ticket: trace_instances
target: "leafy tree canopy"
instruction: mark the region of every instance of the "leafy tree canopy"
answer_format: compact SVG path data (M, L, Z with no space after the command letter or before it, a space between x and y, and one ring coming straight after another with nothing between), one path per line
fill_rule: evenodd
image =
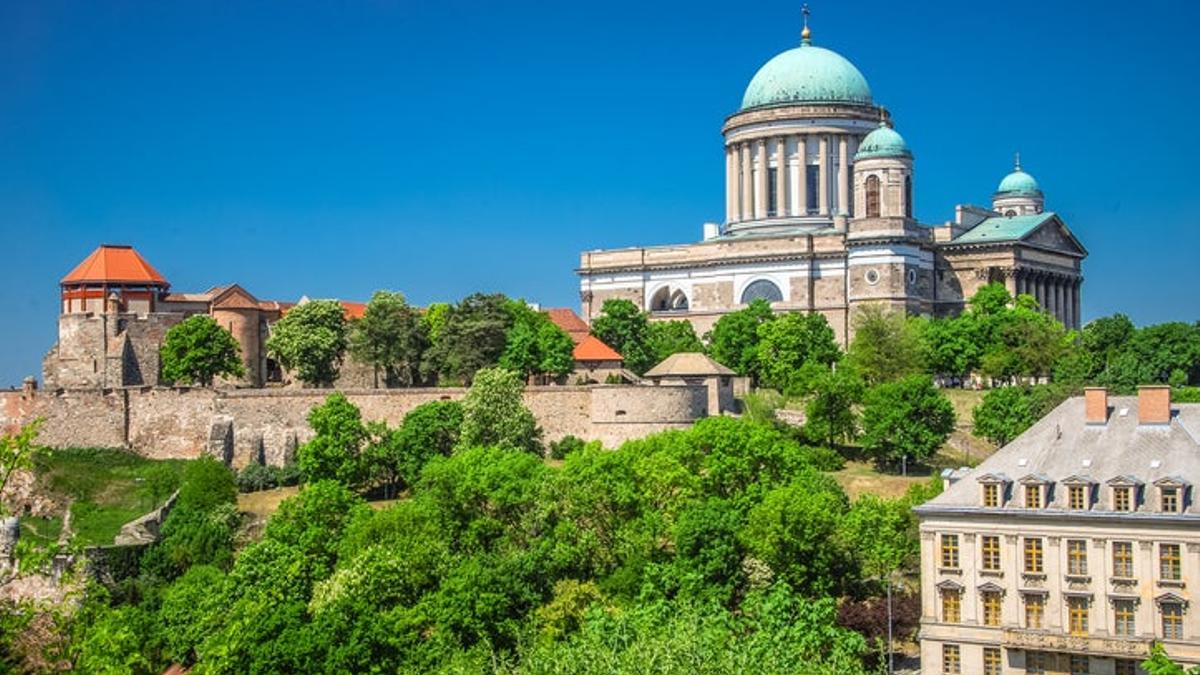
M697 352L703 352L704 349L690 322L685 320L650 322L648 337L649 348L654 358L654 363L660 363L668 357L676 353Z
M723 315L718 319L709 335L710 354L715 360L732 369L740 375L753 377L757 381L760 376L760 363L758 355L758 348L760 339L759 326L770 321L774 318L769 302L758 299L751 302L746 308Z
M241 377L246 374L241 358L240 348L232 335L208 315L194 315L169 328L160 349L160 359L163 379L182 384L194 383L203 386L211 386L213 379L220 376Z
M500 368L485 368L477 373L475 380L463 401L463 419L459 443L461 447L494 446L537 453L541 452L540 433L533 415L523 404L524 385L514 372Z
M271 334L266 343L267 349L285 369L296 371L300 380L311 386L329 386L336 380L341 359L347 345L347 328L343 308L336 300L315 300L292 307L271 329Z
M841 354L833 333L824 316L818 313L793 312L781 315L770 321L761 323L758 328L759 343L758 348L759 368L762 383L787 393L800 392L807 386L803 379L805 363L828 367L840 358Z
M374 366L376 373L376 386L381 372L386 386L411 386L419 381L421 357L429 344L429 328L417 309L408 305L402 293L377 290L368 304L362 318L354 322L349 332L349 351L357 361Z
M444 323L440 329L432 332L437 336L428 352L425 367L426 372L435 373L444 378L469 384L478 370L496 364L505 350L509 330L513 323L510 301L502 294L487 294L475 293L446 310Z
M952 405L927 376L918 375L879 385L869 390L864 398L862 446L879 461L899 461L903 456L918 461L929 459L941 446L955 427L955 415Z
M923 371L922 348L916 325L901 311L890 311L877 304L870 304L861 308L853 320L854 336L847 353L849 361L868 383L890 382Z
M601 314L594 319L591 326L591 334L616 350L623 356L625 366L640 376L656 364L650 341L650 330L648 317L632 302L624 299L608 299L602 305Z

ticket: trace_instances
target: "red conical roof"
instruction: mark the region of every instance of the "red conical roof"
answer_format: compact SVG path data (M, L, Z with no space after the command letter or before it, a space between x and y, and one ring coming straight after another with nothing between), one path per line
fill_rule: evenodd
M113 245L101 245L60 281L64 285L102 283L139 285L169 287L168 281L135 250L131 246Z

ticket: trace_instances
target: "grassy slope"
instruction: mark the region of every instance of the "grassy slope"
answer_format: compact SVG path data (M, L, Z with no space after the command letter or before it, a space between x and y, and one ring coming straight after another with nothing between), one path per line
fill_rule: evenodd
M58 451L35 458L35 470L40 488L63 504L70 503L71 525L75 542L87 545L110 544L122 525L157 507L178 487L186 461L180 460L150 460L125 451L104 449L72 449ZM54 529L49 523L32 523L41 539ZM62 514L57 518L60 529Z

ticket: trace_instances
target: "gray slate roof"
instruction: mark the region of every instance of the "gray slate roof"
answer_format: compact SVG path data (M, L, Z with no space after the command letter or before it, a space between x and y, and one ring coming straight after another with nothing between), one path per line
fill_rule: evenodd
M1032 477L1047 478L1057 486L1069 478L1088 478L1102 486L1117 477L1132 477L1149 487L1162 478L1177 478L1192 484L1200 483L1200 404L1172 404L1171 422L1165 425L1142 425L1138 423L1138 401L1136 397L1109 396L1109 421L1103 425L1086 423L1083 397L1069 398L1027 431L957 480L942 494L918 508L919 513L981 506L980 476L1001 474L1012 482L1009 503L1000 509L985 509L990 512L1010 510L1028 513L1013 487ZM1065 509L1066 489L1055 489L1047 509ZM1152 513L1157 509L1157 498L1147 494L1137 511ZM1186 514L1200 514L1193 499L1187 505ZM1102 496L1092 510L1105 511L1107 502Z

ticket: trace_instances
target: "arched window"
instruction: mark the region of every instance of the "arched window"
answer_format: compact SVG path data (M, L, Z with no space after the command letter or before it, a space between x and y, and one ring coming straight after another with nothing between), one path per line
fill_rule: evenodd
M880 181L877 175L871 175L867 177L865 187L866 217L880 217Z
M911 175L905 177L905 216L912 219L913 213L912 186L912 178Z
M657 291L652 297L650 304L651 311L680 311L688 309L688 300L686 294L681 290L664 286Z
M749 284L742 293L741 302L746 305L757 299L761 299L770 302L779 302L783 300L782 292L777 285L768 280L760 279Z

